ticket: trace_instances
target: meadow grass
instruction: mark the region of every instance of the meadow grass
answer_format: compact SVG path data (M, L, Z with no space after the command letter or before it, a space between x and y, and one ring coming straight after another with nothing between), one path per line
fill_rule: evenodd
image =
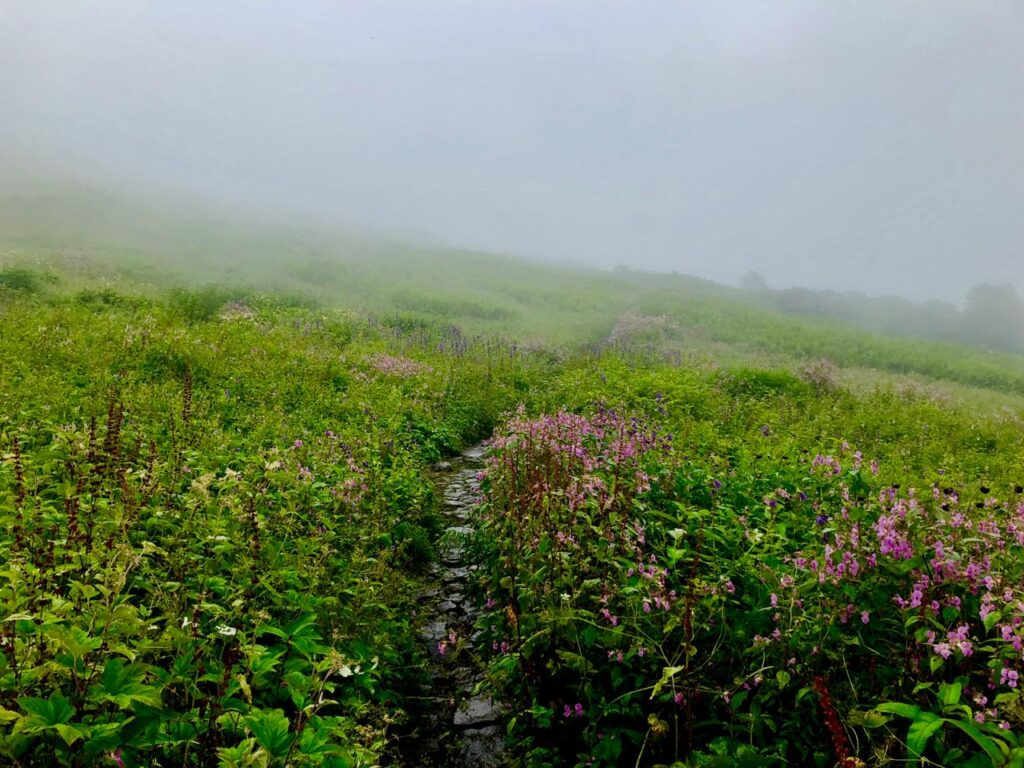
M1024 717L1020 694L1024 515L1024 358L963 346L888 337L750 306L733 290L681 276L605 273L398 243L216 231L211 224L163 241L145 220L115 239L106 224L74 248L56 236L7 245L0 266L0 601L4 617L0 663L0 753L11 765L373 765L397 758L396 735L408 730L406 699L429 675L416 598L443 538L431 466L492 434L480 533L469 545L478 562L486 688L509 703L508 742L523 764L826 765L930 760L939 764L1021 764Z

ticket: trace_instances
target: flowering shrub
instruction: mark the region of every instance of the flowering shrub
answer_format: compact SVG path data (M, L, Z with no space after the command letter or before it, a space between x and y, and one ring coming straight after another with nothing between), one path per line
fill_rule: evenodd
M638 499L652 490L652 472L661 472L651 459L671 444L671 437L608 408L588 417L564 412L530 421L521 412L493 442L484 485L488 496L486 537L493 542L496 567L488 603L498 609L486 623L499 656L494 669L499 682L510 684L519 670L525 672L524 706L541 724L549 724L557 712L564 716L553 726L575 743L589 727L594 688L569 684L598 667L614 670L614 662L623 660L627 649L613 638L622 636L621 622L632 601L622 601L619 587L628 579L637 583L630 591L645 595L644 611L671 606L679 596L668 591L660 569L648 561L643 518L637 514ZM610 739L603 746L589 746L614 761L618 743ZM644 655L645 649L637 647L629 653Z
M521 412L493 441L485 479L489 614L480 622L494 652L490 674L522 713L511 729L535 759L609 765L751 756L801 763L812 753L853 767L860 760L924 756L945 760L1023 760L1020 684L1024 623L1024 501L967 500L950 488L933 487L923 500L912 489L874 488L880 468L844 443L765 477L726 471L712 458L683 460L677 440L643 420L601 407L588 415L563 412L528 420Z
M373 368L384 375L402 378L407 378L422 374L431 372L431 366L404 357L382 353L378 353L368 360Z
M807 364L800 369L799 373L801 378L819 392L830 392L837 388L839 381L839 372L837 366L831 361L826 358L819 361Z

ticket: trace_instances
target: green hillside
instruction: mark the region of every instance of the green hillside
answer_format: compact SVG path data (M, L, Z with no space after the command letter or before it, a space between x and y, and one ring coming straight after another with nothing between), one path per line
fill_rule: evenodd
M870 333L828 318L794 317L750 301L746 292L683 276L560 267L495 255L334 234L323 225L275 226L236 213L143 205L67 190L4 199L0 293L0 604L5 618L0 657L0 758L13 766L406 766L475 764L483 749L493 765L883 765L923 758L941 765L1019 765L1024 758L1021 642L1024 623L1024 357L962 345ZM487 440L467 471L459 452Z

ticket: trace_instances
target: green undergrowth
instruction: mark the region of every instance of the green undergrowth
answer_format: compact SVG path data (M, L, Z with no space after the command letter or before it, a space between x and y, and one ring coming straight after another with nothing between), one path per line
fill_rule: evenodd
M428 654L418 638L417 595L443 536L431 466L496 433L482 535L470 545L483 561L481 601L492 600L480 627L491 665L490 685L516 705L507 726L513 753L526 764L835 765L843 748L871 765L917 758L980 765L995 749L1008 765L1022 730L1003 625L1017 633L1013 603L988 584L924 585L930 600L962 599L963 615L900 608L935 559L927 553L957 510L983 529L996 517L1002 542L990 569L1004 590L1021 578L1013 529L1024 451L1020 358L873 336L754 310L749 316L692 286L685 310L659 292L643 307L608 287L522 281L447 291L438 275L338 311L338 294L301 290L298 282L334 279L324 266L289 284L144 284L91 263L71 268L5 266L0 284L0 762L15 765L356 766L397 760L396 734L409 732L405 697L425 679ZM862 540L910 489L929 502L904 533L915 554L854 582L818 583L797 560L823 559L859 522ZM535 452L508 436L564 426L567 430L608 429ZM978 653L935 664L937 643L962 625ZM983 557L972 537L952 533L942 539L963 563ZM995 394L964 405L933 383ZM1001 601L988 621L978 614L985 592ZM850 371L873 376L857 387L847 386ZM983 706L975 695L991 682L996 691ZM658 577L639 575L639 552ZM912 370L925 384L897 378Z
M643 358L609 355L568 363L535 402L502 427L493 442L484 483L487 499L476 553L486 564L483 598L491 608L478 624L490 649L490 682L512 704L509 738L530 765L837 766L916 764L990 766L1024 764L1024 570L1024 441L1019 414L980 415L907 389L854 394L833 383L822 366L795 373L746 367L711 372L654 365Z
M0 683L0 761L14 765L373 765L390 749L390 733L403 723L403 696L422 673L425 652L416 639L414 583L433 555L440 519L427 471L431 464L484 436L548 365L541 356L525 358L503 345L465 339L455 328L403 328L338 312L315 312L221 294L184 301L178 293L161 300L100 293L54 302L7 296L0 307L0 600L3 615Z

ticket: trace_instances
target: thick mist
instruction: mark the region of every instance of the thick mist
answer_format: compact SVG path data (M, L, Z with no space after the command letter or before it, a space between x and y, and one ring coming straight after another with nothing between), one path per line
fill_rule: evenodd
M561 261L682 272L729 282L754 269L774 287L803 286L960 301L976 283L1024 285L1024 9L1020 2L933 3L587 2L198 2L38 2L6 0L0 7L0 153L21 170L0 180L8 193L33 168L123 190L159 187L273 211L324 217L337 225Z

